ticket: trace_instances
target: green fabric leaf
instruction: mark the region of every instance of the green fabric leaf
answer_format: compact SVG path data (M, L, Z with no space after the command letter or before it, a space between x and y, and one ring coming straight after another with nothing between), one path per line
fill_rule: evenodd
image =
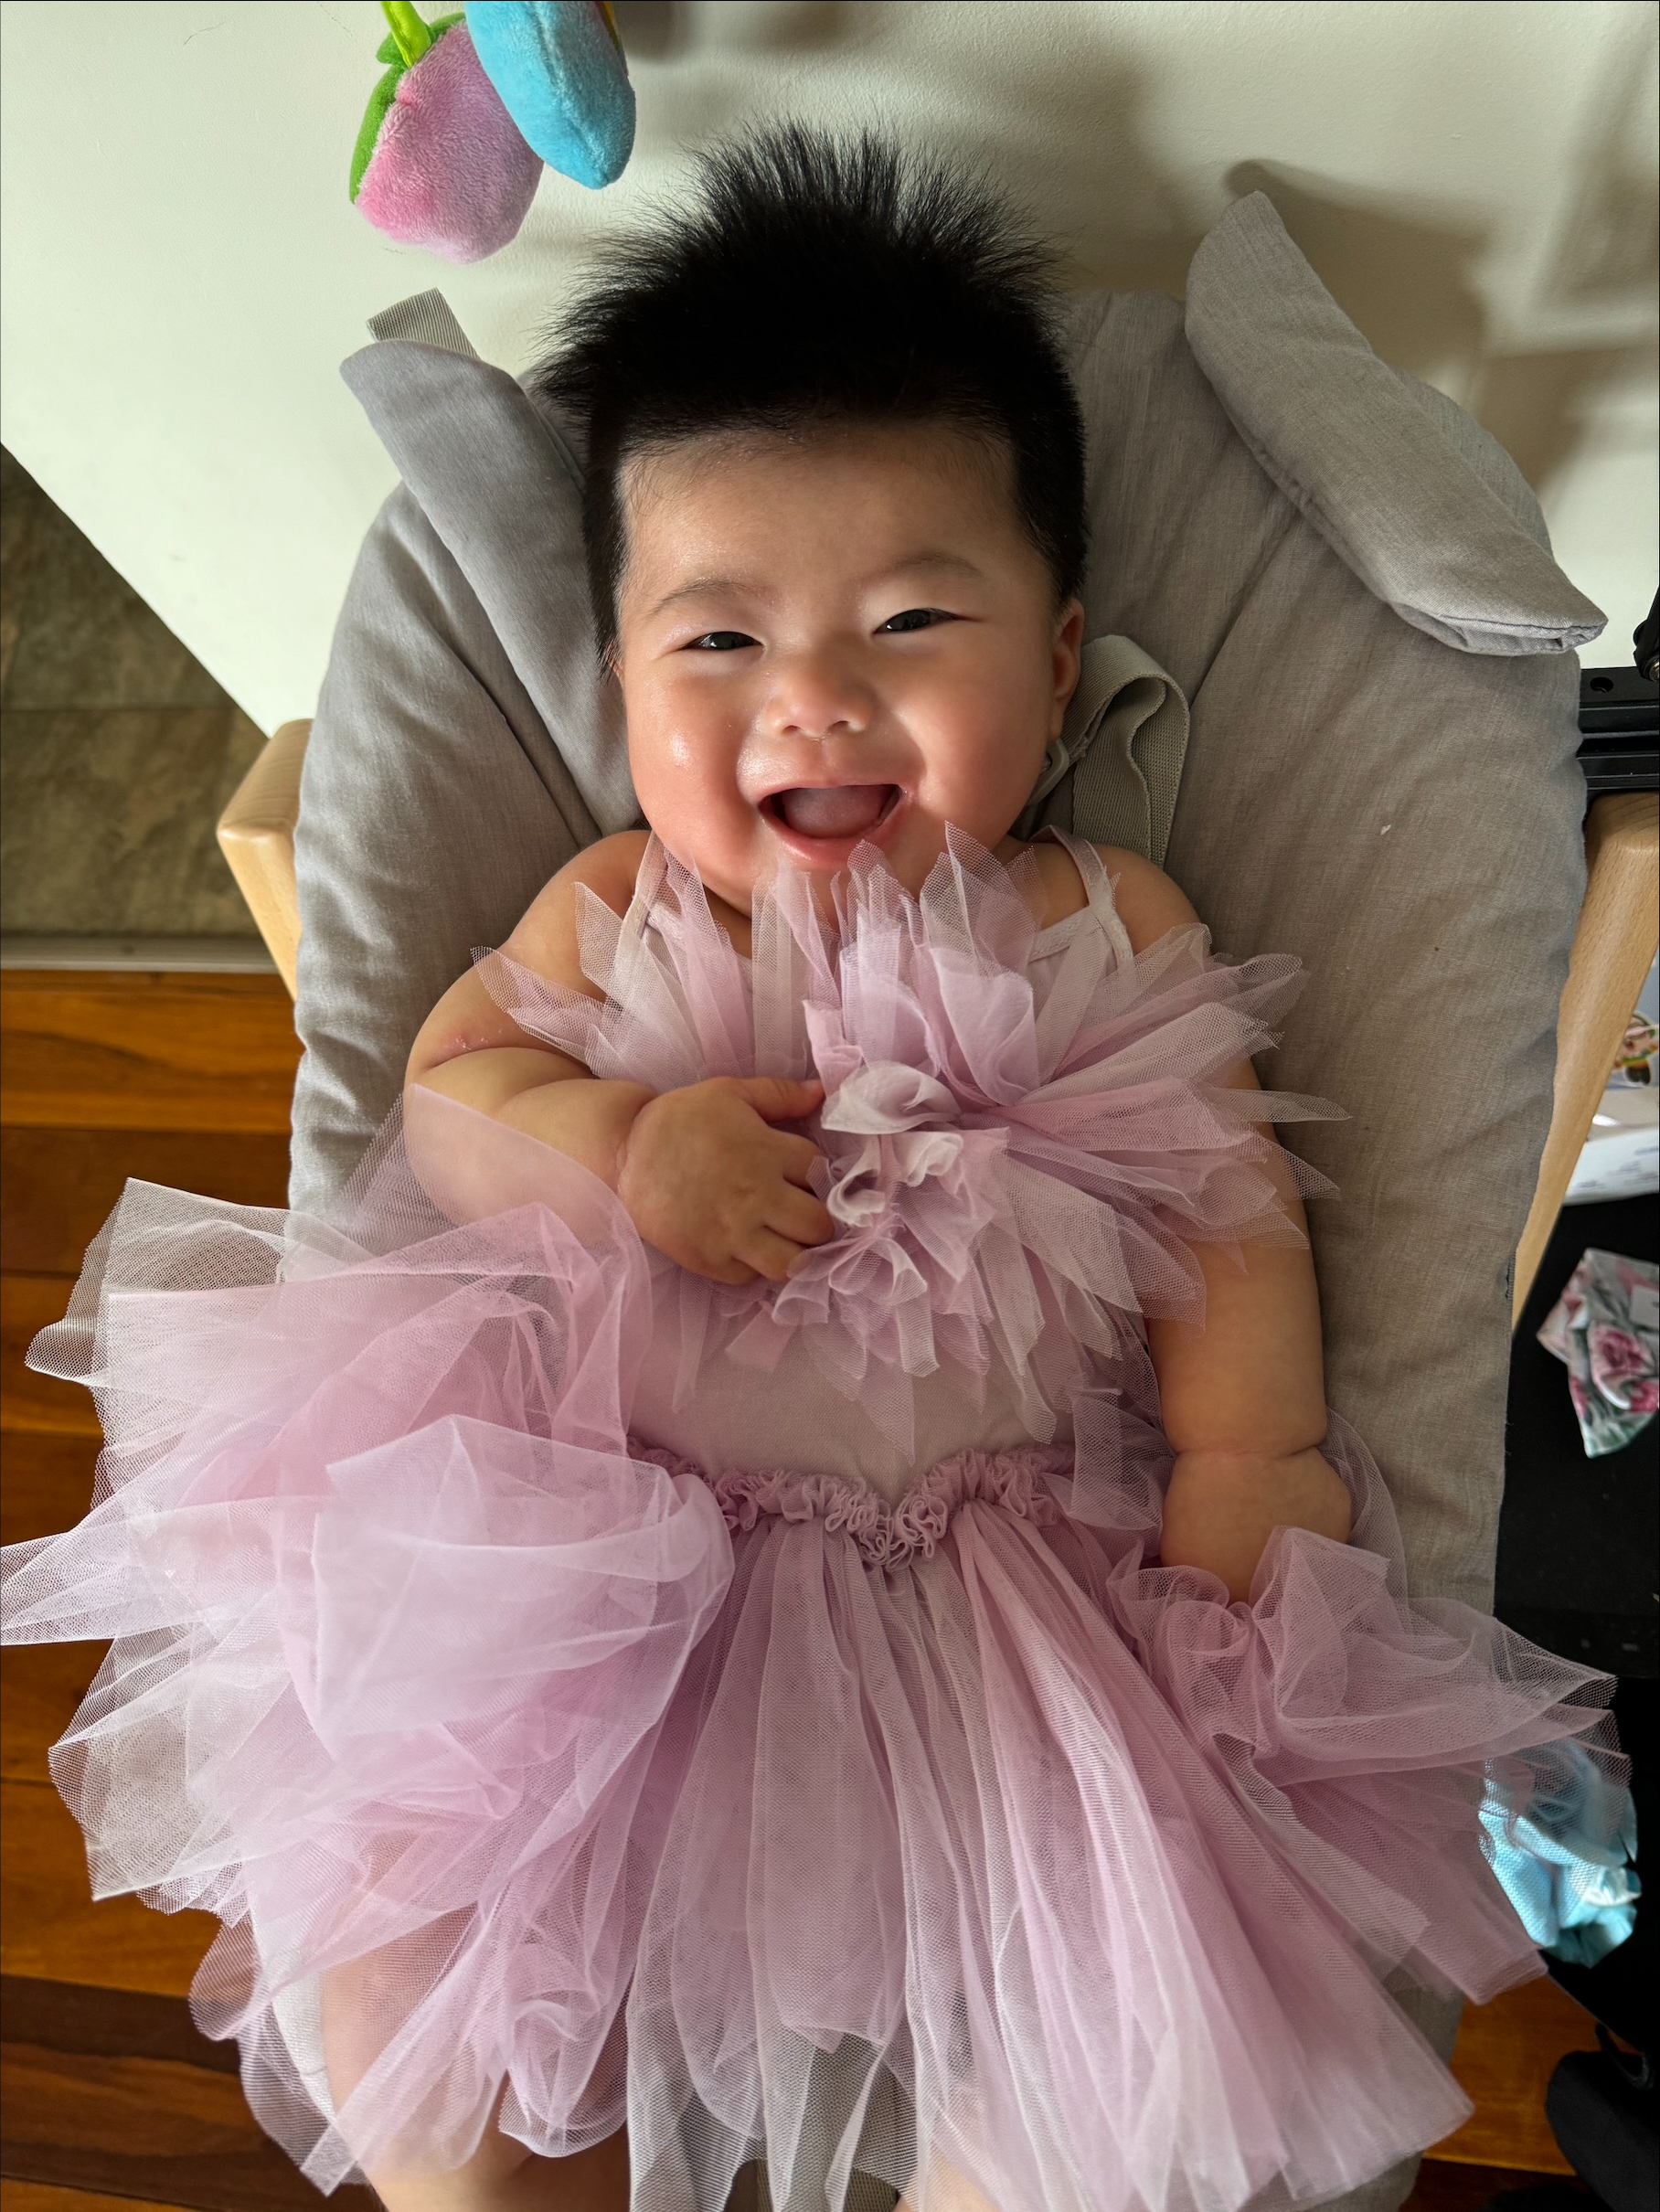
M398 85L406 71L400 58L378 81L370 95L354 148L349 173L349 198L355 203L363 179L374 154L385 116L394 102Z
M378 49L376 58L388 66L370 96L354 148L349 175L349 198L355 203L363 179L374 154L384 118L394 102L398 85L407 69L393 37L388 34ZM465 18L462 13L453 13L427 26L435 45L440 36Z

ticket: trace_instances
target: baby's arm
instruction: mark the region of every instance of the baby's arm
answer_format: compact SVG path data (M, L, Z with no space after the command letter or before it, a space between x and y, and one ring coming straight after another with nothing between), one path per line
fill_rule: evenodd
M1176 1455L1165 1505L1161 1550L1165 1565L1199 1565L1221 1577L1232 1599L1246 1599L1262 1550L1274 1526L1295 1526L1346 1542L1350 1526L1349 1494L1319 1451L1326 1428L1319 1300L1309 1249L1242 1239L1243 1275L1220 1246L1197 1242L1189 1249L1206 1281L1207 1306L1203 1326L1174 1319L1150 1320L1147 1341L1159 1384L1164 1427ZM1172 928L1193 925L1199 919L1180 889L1152 863L1119 848L1101 848L1115 882L1117 907L1137 953ZM1277 1147L1269 1166L1282 1213L1306 1236L1302 1203ZM1232 1088L1259 1088L1249 1059L1212 1079Z
M492 997L471 970L440 1001L415 1040L406 1072L406 1088L423 1087L533 1136L581 1164L616 1191L644 1238L688 1270L730 1283L784 1279L804 1248L834 1234L833 1218L804 1184L818 1150L809 1140L771 1128L771 1122L803 1118L821 1101L822 1084L771 1078L715 1079L658 1095L644 1083L594 1079L581 1062L528 1035ZM581 972L578 952L577 886L584 884L619 913L626 911L646 840L644 833L623 833L584 849L540 893L503 949L523 967L588 996L599 997Z

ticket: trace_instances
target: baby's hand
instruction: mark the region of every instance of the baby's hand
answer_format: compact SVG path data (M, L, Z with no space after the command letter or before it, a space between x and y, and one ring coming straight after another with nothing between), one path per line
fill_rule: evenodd
M1278 1526L1303 1527L1343 1544L1349 1539L1352 1505L1345 1484L1317 1449L1285 1455L1192 1451L1176 1455L1165 1502L1161 1545L1163 1565L1201 1567L1225 1581L1230 1600L1249 1600L1252 1579L1269 1537Z
M617 1193L644 1239L680 1266L719 1282L739 1285L761 1277L782 1282L805 1247L819 1245L834 1236L836 1225L825 1207L804 1186L819 1150L809 1139L769 1128L771 1121L803 1119L823 1101L823 1082L766 1077L752 1079L717 1078L661 1094L644 1105L631 1126L618 1177Z

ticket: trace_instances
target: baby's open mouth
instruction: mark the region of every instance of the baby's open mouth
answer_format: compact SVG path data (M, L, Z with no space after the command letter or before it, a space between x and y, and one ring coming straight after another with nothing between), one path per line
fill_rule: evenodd
M773 792L761 803L762 812L771 814L796 835L809 837L841 838L869 832L887 815L899 795L899 787L889 782L826 787L794 787Z

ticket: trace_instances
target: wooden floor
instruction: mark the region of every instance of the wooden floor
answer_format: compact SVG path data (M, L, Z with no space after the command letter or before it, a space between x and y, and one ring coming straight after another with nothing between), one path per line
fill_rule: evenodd
M102 1654L100 1644L11 1649L0 1655L0 2212L276 2211L318 2205L319 2195L256 2125L240 2091L235 2045L209 2041L194 2028L184 1998L217 1922L204 1913L159 1914L126 1897L90 1904L80 1833L49 1781L47 1749L64 1730ZM288 1106L298 1054L288 998L275 976L0 973L0 1318L4 1359L0 1400L5 1460L0 1514L6 1542L46 1533L77 1520L88 1505L99 1435L85 1390L27 1371L22 1353L36 1330L61 1314L84 1250L131 1175L250 1205L282 1205L286 1189ZM335 2204L372 2206L367 2190L338 2191Z
M72 1644L7 1651L0 1660L0 2212L269 2212L316 2204L317 2194L257 2127L239 2092L234 2046L208 2041L194 2029L184 1998L216 1923L205 1914L158 1915L127 1897L90 1904L80 1832L51 1785L46 1754L67 1726L101 1656L101 1645ZM89 1502L99 1435L86 1393L24 1368L23 1352L36 1330L61 1315L84 1250L131 1175L242 1203L280 1206L284 1196L288 1101L298 1055L288 1001L275 977L0 972L0 1316L4 1337L0 1409L5 1459L0 1513L6 1542L48 1533L78 1520ZM1548 1981L1466 2015L1454 2068L1478 2108L1474 2118L1426 2164L1413 2201L1418 2212L1473 2212L1503 2189L1568 2171L1543 2120L1544 2087L1559 2056L1596 2043L1589 2019ZM338 2191L340 2212L373 2202L366 2190Z

